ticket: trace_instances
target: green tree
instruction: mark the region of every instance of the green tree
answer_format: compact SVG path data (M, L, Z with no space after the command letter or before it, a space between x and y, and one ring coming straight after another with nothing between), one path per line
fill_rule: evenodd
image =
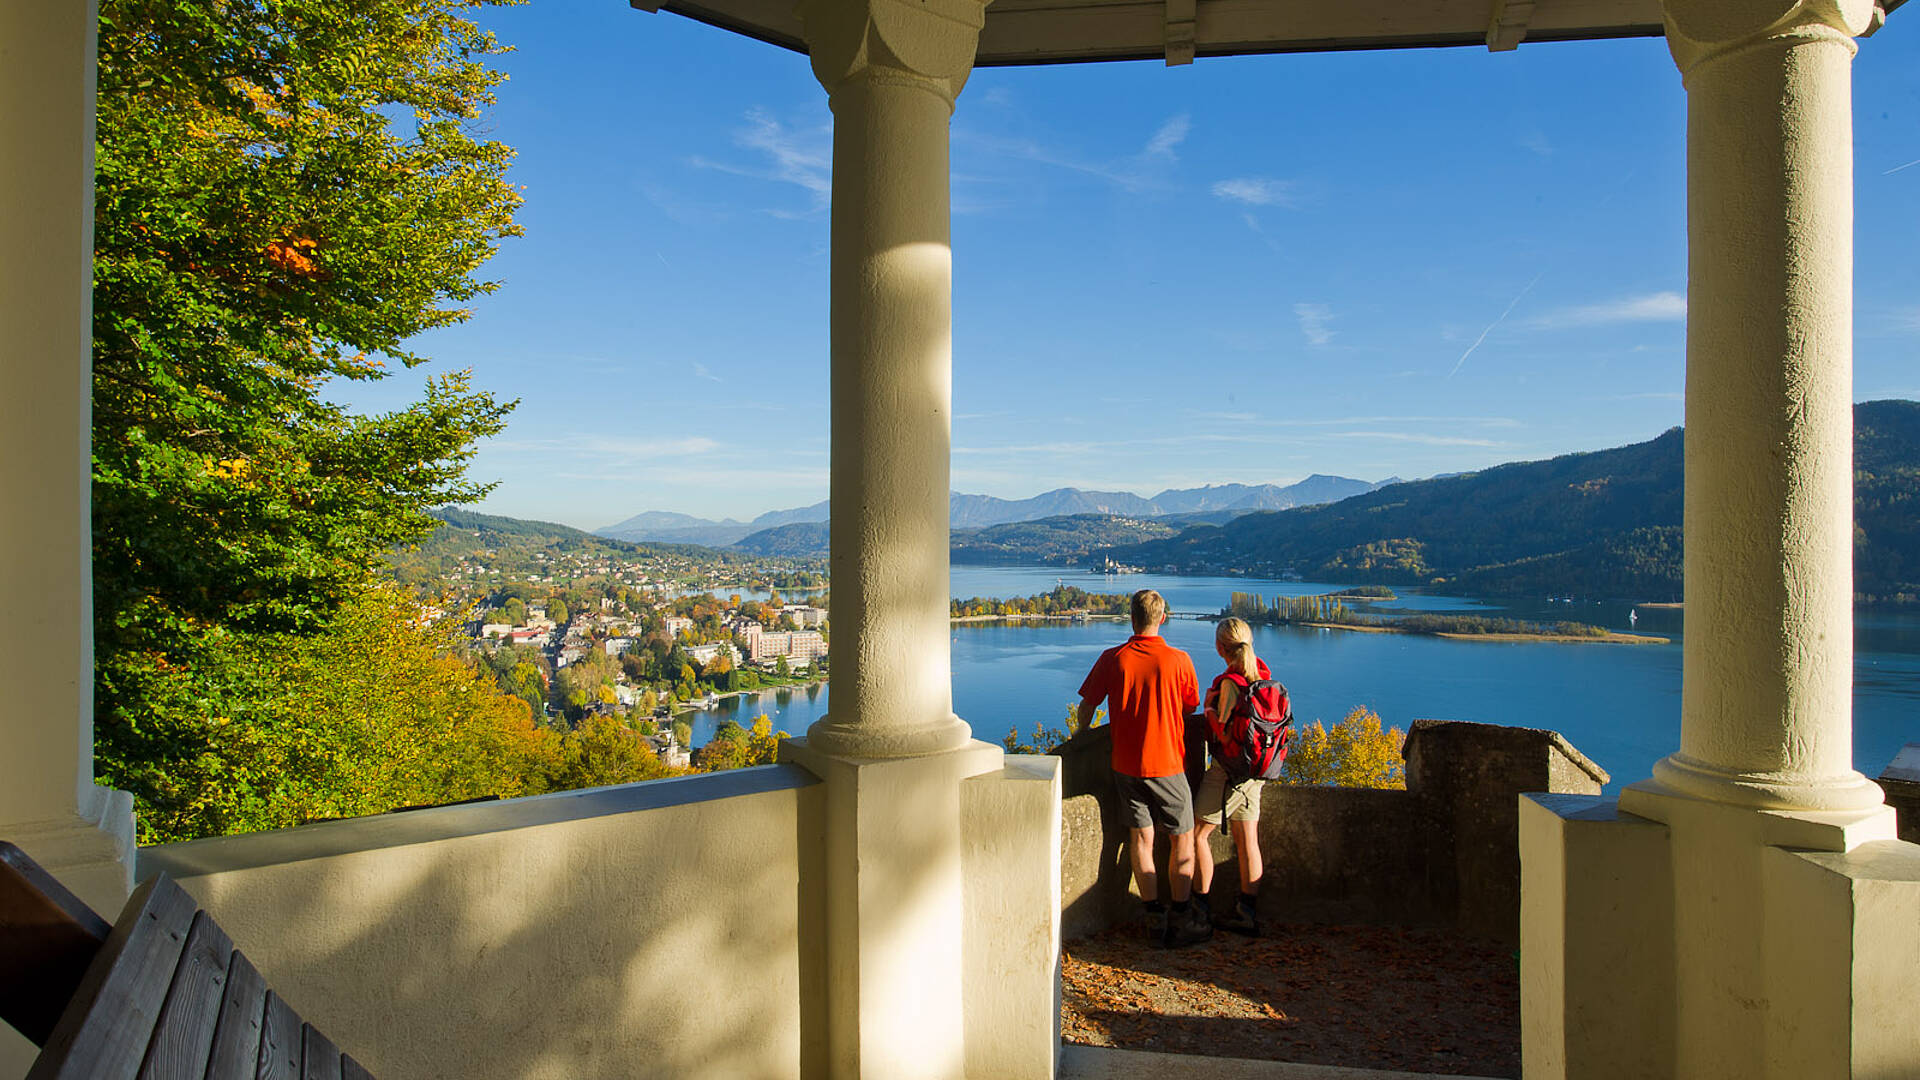
M94 271L93 468L97 756L102 781L136 791L143 811L191 830L278 818L181 814L182 791L158 780L176 769L217 786L253 745L218 726L272 722L287 702L275 658L305 649L351 653L370 631L360 621L368 591L386 552L432 531L431 505L474 500L487 489L464 475L476 439L501 431L509 408L455 375L429 380L423 400L393 413L360 417L331 402L330 379L370 379L424 359L403 349L409 336L465 318L464 302L492 288L476 272L513 225L519 197L503 176L512 151L472 134L500 76L485 65L501 47L461 15L470 0L226 0L101 0ZM317 744L325 724L350 724L352 704L345 715L307 717Z
M547 604L547 613L549 618L556 623L563 626L567 624L570 618L570 609L563 599L556 597Z
M395 586L368 589L338 611L326 634L238 634L214 631L198 644L192 666L149 655L120 669L155 710L149 730L165 740L166 753L114 761L115 774L140 800L139 826L143 844L284 827L320 818L374 814L401 806L524 794L544 752L524 702L501 692L490 674L461 660L452 624L424 625L418 604Z

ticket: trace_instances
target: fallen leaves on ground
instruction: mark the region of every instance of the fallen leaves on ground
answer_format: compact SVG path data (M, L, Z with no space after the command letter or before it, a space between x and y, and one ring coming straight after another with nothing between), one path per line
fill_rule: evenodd
M1134 928L1117 929L1069 943L1062 956L1062 1036L1068 1042L1165 1052L1496 1077L1520 1076L1518 971L1511 947L1433 929L1287 924L1269 926L1265 937L1253 940L1223 933L1206 943L1174 951L1155 948Z

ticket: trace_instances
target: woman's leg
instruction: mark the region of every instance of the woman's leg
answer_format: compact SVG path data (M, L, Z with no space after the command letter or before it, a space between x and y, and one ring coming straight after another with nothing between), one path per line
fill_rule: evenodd
M1230 821L1230 830L1234 844L1240 873L1240 892L1250 896L1257 893L1264 868L1258 840L1258 819L1250 821Z
M1197 896L1205 896L1209 894L1212 884L1214 869L1214 862L1209 841L1211 835L1216 828L1214 824L1203 821L1198 823L1195 835L1195 854L1196 866L1193 885L1193 893Z

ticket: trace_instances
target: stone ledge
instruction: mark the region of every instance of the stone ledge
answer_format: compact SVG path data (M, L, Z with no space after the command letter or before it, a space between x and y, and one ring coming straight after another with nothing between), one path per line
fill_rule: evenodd
M1209 1057L1204 1056L1121 1050L1111 1048L1070 1045L1062 1046L1057 1080L1246 1080L1484 1080L1488 1078L1340 1067L1335 1066Z
M140 879L162 870L180 879L464 837L806 787L820 782L806 770L792 765L774 765L489 802L458 805L311 824L268 832L208 838L141 849L136 868Z

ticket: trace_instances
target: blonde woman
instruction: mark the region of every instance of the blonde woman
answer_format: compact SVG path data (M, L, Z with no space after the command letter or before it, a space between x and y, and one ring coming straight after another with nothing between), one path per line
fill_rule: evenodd
M1256 897L1264 870L1257 836L1261 789L1264 781L1258 778L1231 778L1218 758L1226 724L1248 695L1248 683L1272 677L1267 666L1254 652L1251 627L1245 620L1235 617L1222 620L1216 627L1216 650L1227 667L1212 683L1205 698L1205 710L1216 758L1207 770L1195 802L1200 818L1195 839L1196 861L1194 888L1198 895L1210 894L1214 864L1208 838L1226 820L1238 859L1240 889L1232 914L1215 919L1221 928L1251 936L1260 936Z

